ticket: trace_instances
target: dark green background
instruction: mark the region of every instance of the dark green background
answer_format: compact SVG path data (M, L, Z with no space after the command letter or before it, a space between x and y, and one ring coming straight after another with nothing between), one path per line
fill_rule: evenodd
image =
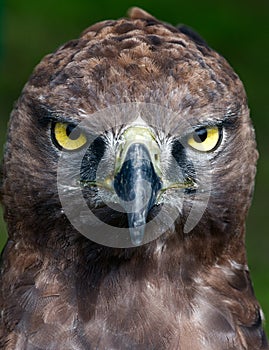
M249 216L247 226L247 246L249 263L256 294L269 320L269 234L268 230L269 208L268 198L269 192L269 91L268 87L269 77L269 0L202 0L177 1L169 0L161 1L139 0L135 1L125 0L116 1L108 0L93 1L89 0L63 1L48 0L44 1L30 0L8 0L4 2L0 0L0 147L4 143L7 121L14 102L18 97L22 88L33 68L45 54L54 50L65 41L77 37L84 28L97 21L110 18L114 19L124 16L128 8L132 6L139 6L149 11L157 17L173 24L185 23L194 28L204 37L211 46L225 56L243 80L248 94L252 117L256 130L260 156L254 201ZM0 249L6 238L4 225L0 218L1 241ZM232 194L236 198L236 192Z

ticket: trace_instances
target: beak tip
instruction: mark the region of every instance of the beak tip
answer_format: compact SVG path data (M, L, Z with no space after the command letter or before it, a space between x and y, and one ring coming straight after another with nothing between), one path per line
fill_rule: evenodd
M141 245L141 244L143 241L145 230L145 225L141 225L143 226L133 227L131 227L129 228L131 239L133 245L137 246Z

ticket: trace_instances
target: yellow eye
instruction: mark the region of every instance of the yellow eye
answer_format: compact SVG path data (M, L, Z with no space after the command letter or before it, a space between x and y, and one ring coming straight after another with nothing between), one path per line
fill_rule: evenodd
M216 125L212 127L202 127L196 130L188 137L187 141L190 146L195 149L199 151L206 152L211 151L216 147L219 142L221 134L219 129Z
M52 134L53 138L56 142L58 147L62 148L69 151L76 150L80 148L87 143L87 139L85 135L81 130L80 128L71 124L67 123L59 123L61 122L53 124L52 129Z

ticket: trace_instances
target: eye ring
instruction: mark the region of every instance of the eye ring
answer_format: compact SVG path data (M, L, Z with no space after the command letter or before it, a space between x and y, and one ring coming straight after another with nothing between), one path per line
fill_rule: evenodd
M69 151L73 151L78 150L84 146L87 142L87 138L84 132L77 126L73 124L69 123L55 122L56 123L52 123L51 133L53 142L56 146L58 148L61 150L63 149Z
M222 129L218 126L208 126L206 127L201 127L197 129L187 137L187 142L190 147L198 151L203 152L211 152L215 150L219 145L221 141L222 137Z

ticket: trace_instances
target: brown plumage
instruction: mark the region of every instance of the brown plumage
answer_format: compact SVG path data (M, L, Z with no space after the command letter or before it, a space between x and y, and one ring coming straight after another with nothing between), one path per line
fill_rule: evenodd
M161 22L142 10L135 8L130 11L128 19L111 20L98 23L88 28L79 39L69 42L41 61L28 81L12 114L4 160L2 197L8 229L9 238L2 255L0 349L176 349L239 350L269 349L262 326L262 313L254 295L247 266L244 241L246 216L252 196L257 156L254 132L250 122L245 92L241 82L226 61L214 51L200 38L186 27L177 28ZM86 119L94 126L110 128L113 123L111 115L94 119L92 113L117 104L139 102L159 105L172 112L175 117L155 115L152 125L157 125L156 136L160 149L162 178L154 177L161 184L174 170L164 158L173 153L184 183L194 184L190 191L185 188L184 203L180 201L180 189L170 189L159 201L155 200L147 214L148 221L165 202L178 210L178 216L172 226L158 238L146 244L130 248L112 248L95 243L77 231L70 223L62 208L57 189L57 166L61 151L53 136L55 123L77 124ZM91 146L87 165L83 160L81 176L86 184L93 175L97 163L102 159L108 163L106 169L115 164L117 146L109 145L106 133L100 135L99 143ZM208 152L197 152L184 142L188 134L184 128L187 121L197 132L215 126L222 135L217 145ZM89 206L108 223L126 227L126 214L115 214L100 200L98 187L85 186L84 196ZM184 225L192 204L204 200L200 177L210 176L212 186L207 206L198 224L189 232L184 232ZM113 130L115 141L120 132L117 125ZM206 167L205 153L211 169Z

